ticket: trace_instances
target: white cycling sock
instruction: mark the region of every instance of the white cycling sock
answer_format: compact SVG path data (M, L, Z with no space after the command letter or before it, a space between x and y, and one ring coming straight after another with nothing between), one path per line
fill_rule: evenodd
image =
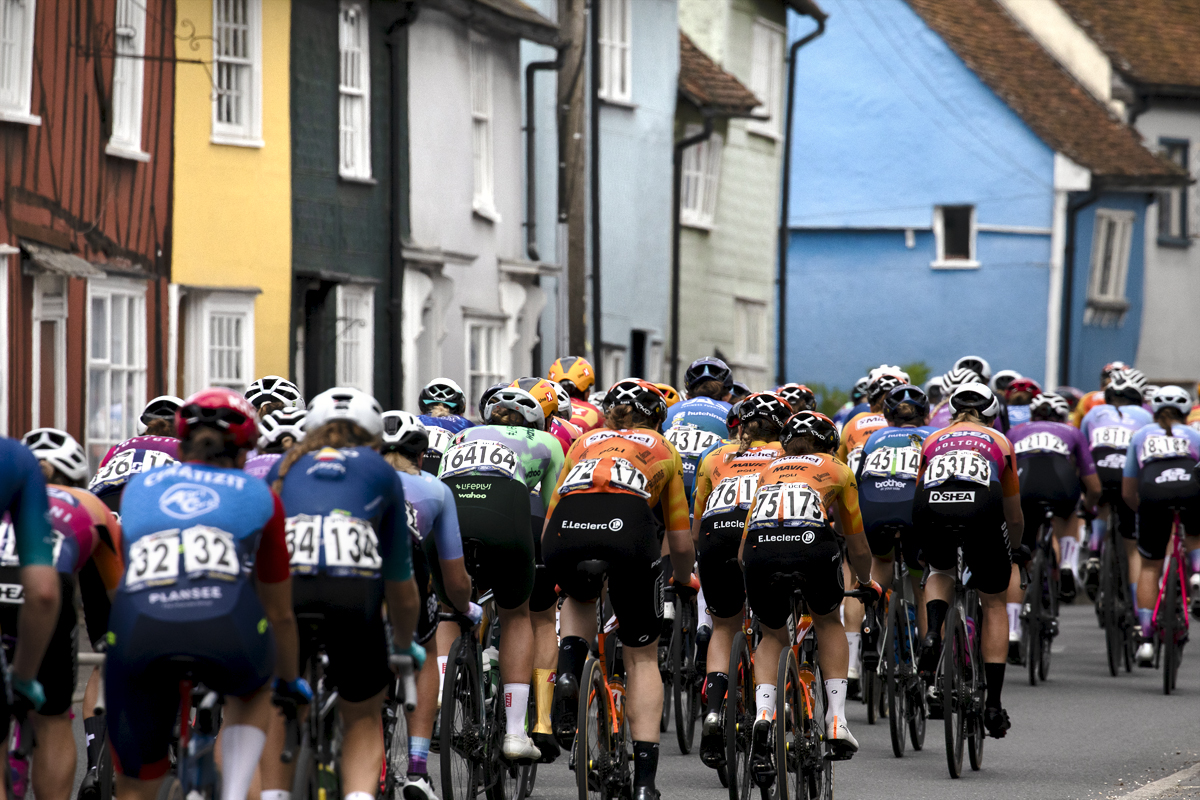
M287 790L263 790L261 793L261 800L291 800L291 792Z
M265 732L254 726L242 724L225 726L220 732L223 776L222 800L247 800L247 796L265 744L266 736Z
M849 661L848 666L851 671L856 674L859 672L861 663L861 632L848 632L847 631L846 636L849 647Z
M759 683L757 686L756 695L756 719L773 719L776 705L776 685Z
M1022 607L1022 603L1007 603L1006 608L1008 616L1010 634L1014 633L1019 636L1021 633L1021 622L1020 618Z
M697 600L697 606L699 611L698 628L708 626L711 631L712 625L712 618L708 611L703 588L698 591Z
M512 735L525 735L530 686L526 682L516 684L504 684L503 688L506 717L506 733Z
M440 707L440 700L444 687L448 658L448 656L437 656L437 664L439 679L439 687L438 691L439 705Z
M1073 536L1064 536L1059 539L1061 558L1061 566L1065 567L1071 570L1073 574L1077 574L1078 570L1078 542Z
M827 679L824 683L827 699L827 707L825 717L826 725L830 724L834 719L839 717L845 720L845 705L848 692L848 681L844 679Z

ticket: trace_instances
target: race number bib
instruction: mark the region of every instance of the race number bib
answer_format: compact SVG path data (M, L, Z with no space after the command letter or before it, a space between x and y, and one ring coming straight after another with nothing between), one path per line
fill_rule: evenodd
M150 587L169 585L175 583L179 576L181 537L181 530L173 529L141 537L130 545L125 584L128 590L135 591Z
M648 480L644 474L628 460L621 458L608 459L610 468L608 483L613 487L633 492L644 498L649 498L650 494L647 490ZM592 488L594 484L595 471L603 459L583 459L571 468L559 490L561 494Z
M444 453L454 439L455 434L443 428L432 426L426 428L428 436L428 449L440 453Z
M320 555L324 551L326 568L330 574L342 576L372 576L378 573L382 565L377 536L369 522L344 515L321 516L317 515L297 515L287 519L285 536L289 552L289 560L294 574L314 574L319 571Z
M760 476L756 473L746 475L729 477L722 479L709 495L701 518L707 518L713 515L728 513L738 509L746 509L753 503Z
M924 477L924 486L935 487L950 480L964 480L986 486L990 483L991 469L988 459L976 451L962 450L936 456L931 459Z
M1069 448L1066 442L1057 435L1047 432L1037 432L1015 443L1014 449L1017 454L1046 453L1069 456Z
M166 453L159 451L142 451L142 458L140 463L134 464L138 451L132 450L125 450L116 455L102 468L98 471L89 484L89 489L120 483L128 479L134 474L147 471L156 467L179 463Z
M595 470L600 463L600 459L583 459L574 465L568 473L560 488L560 493L564 494L574 491L591 488Z
M516 452L498 441L476 441L461 442L449 448L443 455L441 478L462 474L493 474L515 479L519 464Z
M720 435L694 427L688 427L680 426L669 429L664 436L675 448L683 459L696 459L706 450L721 440Z
M827 524L821 497L811 486L801 483L770 484L759 490L756 496L750 522L750 529L781 526L788 527L821 527Z
M919 471L921 454L919 448L912 446L904 447L882 447L874 451L866 457L862 465L862 473L864 477L895 477L901 479L912 480L916 478Z
M1147 436L1141 447L1141 461L1144 463L1156 460L1187 457L1189 453L1190 440L1180 437L1161 435L1157 436Z
M0 522L0 567L19 567L20 565L17 549L16 534L15 528L7 518ZM52 564L57 565L64 537L60 532L51 530L54 540L52 550Z
M858 467L863 457L863 447L858 447L847 454L847 465L853 474L857 474Z
M1123 449L1127 448L1133 436L1133 431L1127 428L1119 426L1106 426L1094 429L1091 433L1091 440L1090 445L1093 449L1100 448L1114 448Z
M196 526L182 531L183 545L184 569L188 577L201 577L231 580L237 578L241 570L234 538L230 533L207 526Z

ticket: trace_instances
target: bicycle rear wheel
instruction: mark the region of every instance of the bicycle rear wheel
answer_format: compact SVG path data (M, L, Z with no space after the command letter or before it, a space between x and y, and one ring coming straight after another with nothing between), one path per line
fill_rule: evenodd
M956 604L951 604L945 625L946 634L937 679L942 701L947 763L951 778L959 778L962 773L963 745L965 740L966 704L965 670L966 636L965 626L959 615Z
M672 687L676 737L681 753L687 755L691 751L696 724L698 697L695 672L695 642L697 613L694 600L685 601L677 599L671 647Z
M620 764L619 742L613 732L613 721L610 711L610 699L604 676L604 664L590 656L584 667L580 688L575 760L576 780L579 800L606 800L614 795L609 792L618 770L628 770L628 764Z
M460 636L452 645L448 658L440 714L440 743L439 756L442 800L474 800L480 789L486 749L482 702L482 689L479 682L475 650L468 643L465 636Z
M801 760L804 732L803 717L807 710L794 651L789 647L783 650L777 668L777 689L776 712L774 724L774 756L776 771L774 800L803 800L806 796Z
M971 592L968 607L973 607L972 617L975 621L975 636L973 640L968 640L969 656L965 664L964 679L964 691L966 695L965 713L968 757L972 771L977 771L981 768L986 734L983 723L985 694L985 680L983 663L981 634L982 628L982 607Z
M755 687L752 661L745 636L739 631L733 638L729 668L729 686L724 707L725 775L730 800L749 800L753 791L754 783L750 768L751 754L751 734L755 704Z
M808 660L816 654L808 651L805 661L799 664L799 677L808 687L807 697L810 704L802 713L803 736L801 740L801 767L807 800L833 800L833 763L827 756L826 727L825 722L827 705L823 682L817 659Z
M1038 665L1041 659L1042 631L1044 608L1044 583L1047 571L1044 552L1039 547L1028 566L1028 583L1025 590L1023 609L1024 623L1023 638L1025 650L1025 664L1027 668L1028 679L1030 686L1036 686L1038 682Z
M1164 694L1169 695L1174 690L1180 655L1180 648L1178 641L1182 629L1179 618L1181 606L1180 589L1177 569L1173 559L1168 559L1162 606L1160 608L1160 621L1163 653L1162 666L1163 688Z
M382 800L401 800L403 787L408 769L408 739L407 716L401 703L394 702L385 707L385 723L388 733L386 745L385 773L382 789Z
M1101 559L1100 585L1097 601L1100 608L1100 617L1105 633L1107 661L1110 673L1115 678L1118 674L1123 656L1124 640L1119 611L1119 591L1120 579L1118 573L1120 566L1114 550L1116 546L1110 541L1105 541Z
M907 634L907 608L897 592L893 597L888 613L887 625L884 631L884 650L882 659L884 692L886 696L891 741L894 757L903 757L906 747L908 716L906 687L901 684L904 680L902 658L905 649L904 640Z
M1054 576L1059 567L1057 561L1051 561L1053 555L1052 551L1047 557L1045 568L1044 589L1040 630L1041 641L1039 645L1038 680L1042 682L1046 681L1049 673L1052 653L1053 632L1056 628L1059 614L1060 580Z

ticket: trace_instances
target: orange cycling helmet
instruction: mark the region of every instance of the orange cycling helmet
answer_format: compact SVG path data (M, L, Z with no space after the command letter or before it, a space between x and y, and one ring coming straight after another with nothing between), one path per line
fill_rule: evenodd
M677 403L682 399L677 391L671 385L664 383L656 383L655 386L664 397L668 409Z
M548 378L558 383L570 382L577 391L586 394L595 382L595 372L591 364L585 358L573 356L564 356L554 361L549 370Z
M558 413L559 405L559 400L553 384L548 380L536 377L524 377L510 383L511 388L519 388L531 394L540 405L546 419L549 420Z

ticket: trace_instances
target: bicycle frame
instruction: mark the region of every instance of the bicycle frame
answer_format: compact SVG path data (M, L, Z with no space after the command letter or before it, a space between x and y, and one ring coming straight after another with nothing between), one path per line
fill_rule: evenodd
M1152 618L1152 623L1155 630L1161 632L1163 627L1159 620L1159 612L1165 596L1168 581L1166 579L1169 572L1175 569L1181 587L1186 591L1187 584L1186 559L1183 547L1183 538L1180 531L1180 522L1178 510L1174 515L1171 538L1172 542L1171 549L1165 562ZM1185 637L1190 629L1190 614L1183 614L1184 626L1183 633Z
M619 736L624 714L624 705L618 710L612 688L609 681L609 675L608 662L604 643L609 633L616 630L619 623L614 615L608 622L600 626L597 638L597 660L606 667L602 672L602 684L607 696L606 701L611 722L611 733L615 736ZM602 605L598 602L598 623L602 612Z

